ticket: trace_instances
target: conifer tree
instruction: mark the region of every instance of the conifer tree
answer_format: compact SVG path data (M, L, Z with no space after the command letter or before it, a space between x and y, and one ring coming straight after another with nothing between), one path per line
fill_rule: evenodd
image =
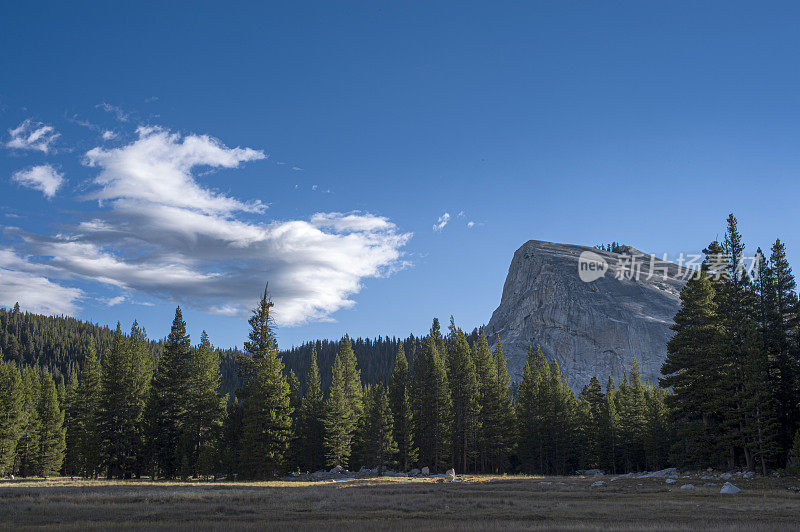
M298 465L302 470L315 471L325 466L324 444L325 430L323 422L325 417L325 404L321 387L321 381L317 359L316 350L312 350L310 367L306 382L306 391L301 401L297 427Z
M646 412L645 391L641 379L640 370L636 358L634 357L630 373L630 379L624 378L618 396L620 427L620 436L622 443L621 453L625 471L636 471L644 469L645 462L644 439L646 420Z
M473 356L477 385L477 400L480 410L480 427L477 444L478 456L477 471L489 471L495 443L502 437L501 430L502 421L500 408L501 390L498 384L498 369L486 337L485 330L481 326L478 338L473 347Z
M242 414L239 461L241 474L247 478L265 478L273 476L283 468L288 455L288 448L291 437L292 414L289 385L284 374L284 366L278 351L277 341L272 330L271 310L274 305L266 288L249 321L250 327L249 340L244 344L246 355L239 358L244 384L240 394L242 398Z
M41 433L41 421L39 415L39 403L41 383L40 373L37 367L28 366L22 371L23 383L23 400L22 415L20 419L21 434L17 444L16 457L16 469L22 477L32 476L40 470L39 457L39 440Z
M505 468L514 448L517 438L517 426L514 400L510 378L508 372L507 361L503 351L501 342L498 336L494 354L497 378L496 385L498 390L497 395L499 400L496 436L490 447L490 461L493 472L499 472Z
M523 377L519 387L517 411L518 421L518 454L522 470L528 472L545 472L545 439L549 428L545 426L546 420L545 413L549 406L549 391L550 375L549 366L541 348L537 347L535 352L531 346L528 352L525 364L523 368Z
M129 478L138 474L141 466L143 414L147 398L147 384L150 379L150 371L144 331L134 322L129 340L125 338L118 323L111 346L103 360L101 383L100 413L99 426L101 437L101 446L107 477Z
M582 443L582 465L583 469L602 468L600 457L602 448L600 428L603 422L603 413L604 397L599 379L595 375L584 388L579 396L581 421L580 428Z
M606 387L606 391L601 410L601 415L598 434L599 447L601 452L601 468L613 473L617 473L617 466L619 450L619 418L616 397L617 393L613 376L609 375Z
M76 453L77 431L76 419L77 403L77 393L78 379L77 372L74 366L71 366L65 386L64 397L64 428L66 432L65 440L66 448L62 469L64 474L68 476L73 476L79 473Z
M415 438L419 451L419 463L421 467L427 466L434 470L444 470L451 465L451 440L452 402L444 355L437 346L443 342L439 329L438 320L434 320L430 335L424 339L421 347L416 350L412 371L412 388L414 392L412 400L415 428Z
M24 393L22 376L15 363L4 361L0 351L0 477L10 474L13 468L17 445L21 435L23 416Z
M188 382L187 425L190 441L191 456L186 458L192 474L207 476L215 472L216 465L219 461L220 444L223 423L226 415L227 395L221 395L219 391L221 376L219 353L213 348L206 332L202 331L200 344L192 352L192 358Z
M153 460L157 473L168 478L175 478L181 468L184 453L188 452L186 434L189 429L189 411L191 400L190 382L192 377L192 352L190 338L186 331L186 325L179 306L175 313L171 328L164 347L164 352L159 361L151 385L146 414L147 437Z
M467 472L477 454L481 427L478 383L470 348L462 330L456 328L452 317L447 341L448 357L448 379L450 386L452 401L452 462L456 470Z
M369 390L368 408L365 412L365 443L364 447L366 464L378 466L378 475L383 475L384 467L389 463L397 452L398 448L393 436L393 417L389 402L388 389L380 382Z
M99 427L102 389L102 367L96 353L94 338L91 335L80 382L76 394L76 406L74 416L74 441L77 472L88 478L94 478L99 472L102 463L100 431Z
M676 332L667 345L667 357L660 372L664 375L661 381L662 386L672 389L673 393L664 399L677 432L675 455L678 465L698 467L715 462L722 430L720 426L723 410L718 397L725 390L720 388L725 380L725 367L722 363L723 330L715 297L716 292L706 271L702 271L689 279L680 294L681 307L674 319L675 323L671 329Z
M402 342L399 344L394 367L392 372L389 390L390 401L393 417L394 439L398 447L397 463L401 471L408 471L412 464L416 462L418 455L413 436L414 430L414 423L412 411L411 388L411 377Z
M325 439L326 457L328 465L335 466L347 467L350 459L355 434L363 414L363 399L360 372L349 338L345 336L340 343L339 352L334 362L329 397L326 404L325 429Z
M45 478L60 470L63 462L66 445L65 438L65 430L63 425L64 413L58 403L56 386L52 376L46 368L42 373L41 378L40 392L37 407L39 420L38 455L37 461L38 473Z
M668 417L668 413L665 403L666 391L660 386L649 386L645 388L646 420L644 434L644 447L647 470L659 470L668 465L670 449L672 445L672 432Z

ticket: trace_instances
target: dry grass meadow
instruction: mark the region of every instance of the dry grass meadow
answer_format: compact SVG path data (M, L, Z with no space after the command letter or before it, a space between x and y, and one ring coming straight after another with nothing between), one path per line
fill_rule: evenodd
M453 483L430 479L379 478L337 482L280 481L251 483L210 482L90 481L65 479L0 481L0 523L6 528L17 530L33 528L81 529L102 528L191 529L269 528L382 529L561 529L686 530L690 529L791 530L800 529L800 494L786 489L799 483L795 478L757 478L737 483L745 491L736 495L720 495L720 481L712 487L691 479L668 485L664 479L621 478L601 487L590 487L597 478L508 476L465 476ZM680 490L679 485L691 482L699 487L695 490Z

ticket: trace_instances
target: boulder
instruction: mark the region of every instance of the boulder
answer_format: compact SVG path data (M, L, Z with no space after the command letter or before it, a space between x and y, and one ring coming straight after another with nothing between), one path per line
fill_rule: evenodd
M602 481L596 481L590 485L592 486L590 487L601 487L606 485L606 482Z
M729 482L726 482L722 487L720 491L721 494L736 494L741 492L741 489L740 489Z
M747 471L747 472L743 474L743 478L748 479L754 478L755 474L753 471Z
M413 468L409 473L410 476L416 476L420 474L420 470L416 468Z
M720 475L719 478L723 480L729 480L733 477L732 473L728 472L727 472Z
M653 472L643 474L637 478L661 478L676 477L678 476L678 472L677 468L668 468Z
M421 474L426 476L430 474L430 471L428 467L426 466L421 469Z
M685 490L693 490L697 488L694 485L690 484L685 484L681 486L680 485L680 489Z
M338 474L342 472L343 470L342 466L338 465L334 466L329 472L329 473L334 474Z
M678 481L675 479L671 478L667 478L665 482L668 484L674 484Z
M451 480L455 480L456 476L456 473L454 469L452 468L448 470L447 470L446 474Z

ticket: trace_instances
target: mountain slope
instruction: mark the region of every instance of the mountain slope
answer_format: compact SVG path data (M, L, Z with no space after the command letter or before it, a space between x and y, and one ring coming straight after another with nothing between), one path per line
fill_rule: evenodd
M501 339L512 379L520 380L528 347L539 345L549 360L556 359L575 391L579 390L595 375L604 383L610 373L618 384L624 371L629 370L634 354L639 362L645 379L656 382L666 353L666 343L672 333L670 329L679 306L679 292L685 282L678 278L679 268L674 264L657 260L650 280L650 256L626 246L621 254L603 251L588 247L531 240L520 247L514 254L504 286L501 302L487 326L487 332L492 340ZM583 252L591 252L603 258L610 267L604 276L591 282L581 280L578 269L579 258ZM616 279L616 273L628 271L625 256L643 255L636 263L642 268L638 279Z

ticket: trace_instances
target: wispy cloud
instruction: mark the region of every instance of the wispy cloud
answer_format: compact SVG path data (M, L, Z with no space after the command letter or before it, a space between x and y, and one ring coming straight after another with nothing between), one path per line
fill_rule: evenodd
M313 320L329 320L335 311L352 306L365 278L386 276L405 266L402 249L410 238L385 217L359 212L315 214L308 219L258 222L266 207L260 200L246 201L217 192L201 182L203 168L235 168L244 163L266 158L262 151L249 148L231 148L206 135L180 135L161 128L140 128L136 140L112 149L97 146L86 153L83 164L98 171L84 199L98 200L100 209L91 218L51 236L13 230L30 257L46 257L41 262L18 266L24 271L53 278L93 280L128 292L180 303L217 314L246 317L260 289L268 279L276 304L277 323L290 326Z
M117 106L104 102L96 105L95 107L103 110L109 113L114 115L117 120L121 122L128 122L130 117L123 109Z
M51 151L51 145L60 135L52 126L26 119L16 128L8 130L11 138L6 142L6 146L11 149L30 150L37 150L46 153Z
M77 301L83 297L84 293L79 289L62 286L45 277L42 273L48 269L30 262L9 250L0 249L0 306L11 307L18 302L26 310L50 315L55 314L74 314L77 309Z
M448 223L450 219L450 214L446 212L438 218L436 222L433 226L433 230L436 232L441 232L445 227Z
M15 172L11 177L12 181L22 186L41 191L46 198L52 198L63 184L65 180L63 174L59 172L51 165L45 164L28 168Z
M111 140L117 137L118 135L117 133L111 130L105 130L102 132L102 136L103 140Z
M476 225L474 221L470 221L467 223L467 227L469 228L473 228Z

